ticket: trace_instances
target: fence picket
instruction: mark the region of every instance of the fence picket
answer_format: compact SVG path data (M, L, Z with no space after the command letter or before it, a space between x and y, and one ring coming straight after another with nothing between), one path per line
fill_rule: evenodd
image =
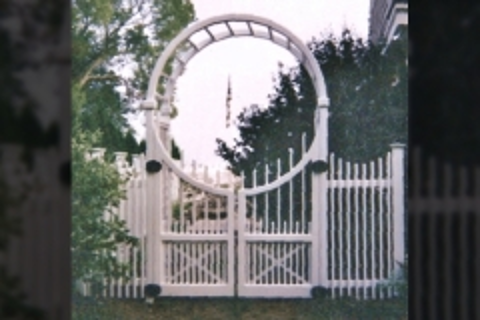
M339 190L338 205L339 209L338 213L339 221L338 233L339 239L339 279L342 284L344 280L344 273L343 266L344 268L343 259L344 250L343 243L343 237L344 233L343 222L344 221L343 216L344 213L343 208L343 189L339 187L338 192ZM338 172L339 180L343 178L343 159L339 158L338 161ZM339 286L339 296L342 298L343 294L342 286Z
M359 257L360 248L359 241L359 216L360 212L359 207L359 196L360 198L359 191L360 189L358 184L356 183L354 187L355 193L354 191L355 204L354 202L355 211L354 209L355 225L355 294L357 298L359 295L359 270L360 266ZM359 180L359 168L357 163L355 162L353 172L353 179L357 181Z
M370 217L371 227L371 248L370 246L371 254L371 272L372 286L371 290L372 294L372 298L376 298L375 290L373 286L373 281L375 278L375 255L374 257L375 249L375 195L374 188L370 188L370 195L371 207L370 211L371 219ZM372 160L370 163L370 179L373 180L375 179L375 165Z
M223 263L223 268L225 283L230 282L229 277L233 276L227 273L227 263ZM229 256L228 252L227 252L229 248L228 247L226 243L222 246L223 250L224 260L228 262L229 260ZM230 262L233 263L233 261Z
M391 218L393 213L392 208L393 208L392 204L392 200L393 196L391 191L392 187L391 185L393 180L392 169L391 162L392 164L391 153L392 152L388 152L386 159L386 172L387 180L390 186L390 187L386 189L386 194L387 202L386 200L387 212L387 228L386 232L387 236L387 264L387 279L391 279L393 270L393 260L392 239L393 235L392 218ZM393 294L391 285L388 285L387 296L390 298Z
M384 237L383 226L384 228L383 221L384 210L383 191L385 185L382 183L380 187L380 192L378 196L379 198L379 206L378 210L379 214L379 255L379 279L384 279L384 265L383 267L384 254L383 247ZM378 177L383 179L383 159L379 158L377 163L378 165ZM384 292L383 288L379 291L380 299L384 299Z
M289 229L288 227L289 231L288 233L296 233L294 229L293 216L293 179L289 181ZM288 149L289 153L289 171L292 169L293 165L293 160L294 150L291 148ZM297 218L294 219L297 220Z
M257 195L254 195L253 198L253 206L252 210L253 216L253 221L256 222L257 220ZM252 175L254 176L252 178L253 182L253 188L257 187L257 172L256 167L253 171ZM257 233L257 231L255 227L254 229L255 231L253 232ZM265 220L265 213L264 216L261 218ZM262 232L263 234L263 229Z
M126 201L126 206L127 210L125 213L127 226L129 229L131 231L134 224L132 215L128 214L129 212L133 212L134 208L135 200L133 193L134 189L134 183L133 179L129 179L127 186L127 198L130 201ZM126 291L126 298L130 298L130 290L133 289L134 274L133 265L133 246L129 245L127 248L127 262L130 269L130 275L127 286Z
M347 182L346 187L346 209L345 213L347 221L346 229L347 241L346 252L347 250L347 289L348 295L351 295L351 253L350 255L351 249L351 238L350 221L351 213L350 198L351 192L350 188L351 174L350 170L351 170L351 162L346 162L346 177Z
M335 218L335 190L332 184L329 190L330 196L329 208L330 206L329 215L329 219L330 221L329 226L330 240L331 244L330 251L330 260L331 283L332 291L331 289L332 298L336 297L335 296L335 289L337 281L336 280L335 270L336 266L335 259L336 258L335 254L336 250L335 235L336 225L334 220ZM334 155L333 152L330 156L330 169L328 175L329 180L332 181L334 180L336 172Z
M301 172L301 184L302 182L301 189L301 213L302 233L304 234L308 233L307 226L307 222L305 216L306 216L305 211L306 213L306 201L305 197L306 191L306 185L305 187L306 181L306 171L304 167ZM302 135L302 147L301 154L304 155L306 151L306 135L304 132Z
M140 212L141 222L141 237L140 241L141 245L141 262L142 260L141 269L141 277L140 281L141 287L140 293L142 298L144 298L145 294L143 289L145 285L146 277L146 235L147 237L146 231L147 227L146 226L146 193L142 191L141 196L141 208ZM146 178L145 180L146 175L143 169L146 163L145 154L141 154L139 161L139 170L141 178L141 184L144 189L146 185Z
M362 188L363 212L362 210L363 216L362 222L363 232L363 270L363 277L364 283L367 279L367 223L367 190L366 186L367 174L367 169L366 164L362 164L362 177L361 184ZM367 297L366 290L364 285L363 290L363 295L364 301Z
M272 225L268 223L270 222L269 206L269 196L268 192L265 192L265 214L267 226L267 233L271 234L272 232L273 234L272 229L270 229L268 228ZM268 184L269 182L269 168L268 164L265 165L265 169L264 178L265 184Z
M448 197L453 190L451 165L445 163L444 168L444 181L443 197ZM452 270L450 262L446 264L445 272L446 290L451 290L452 286L451 275ZM452 214L447 214L445 223L444 236L450 239L452 235L450 230L452 222ZM446 261L451 261L453 258L451 242L447 240L445 251L445 257ZM445 316L450 318L451 312L451 303L445 303Z
M275 234L284 233L285 231L285 229L281 230L282 225L281 222L281 188L277 188L277 211L276 230ZM281 175L281 161L279 157L277 160L277 180Z
M460 292L464 293L468 291L469 283L468 270L468 266L471 264L467 261L468 259L468 253L464 252L458 257L462 260L460 264L461 265L460 272ZM460 207L461 211L465 213L461 215L460 238L460 248L468 248L468 229L469 219L466 217L469 213L469 208L465 205ZM459 167L459 185L458 189L459 193L459 198L462 200L466 198L467 190L467 167ZM466 299L461 299L461 312L459 316L464 318L468 318L467 311L465 311L468 307Z

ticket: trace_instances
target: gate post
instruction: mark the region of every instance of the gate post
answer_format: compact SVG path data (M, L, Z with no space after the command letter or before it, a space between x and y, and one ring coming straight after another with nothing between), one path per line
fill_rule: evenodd
M328 188L326 176L328 153L328 108L329 102L327 98L318 98L318 106L315 113L315 129L316 135L315 140L313 162L317 166L312 168L312 235L313 239L312 244L312 286L328 287L328 243L327 194Z
M160 218L159 214L160 208L160 204L159 197L155 194L159 192L160 182L160 175L158 173L151 173L147 172L146 177L146 243L147 247L146 254L146 284L160 284L159 279L159 270L160 263L159 246L160 242L159 233ZM145 111L146 123L146 143L147 147L146 152L146 161L154 160L159 161L159 154L155 138L154 128L152 128L154 114L157 104L155 100L147 100L142 102L141 107Z
M405 205L404 188L404 157L405 145L400 143L395 143L390 145L392 149L391 165L392 171L392 184L393 232L393 254L394 262L403 264L405 256L405 210L404 203ZM395 266L395 271L399 271L399 266Z
M172 189L169 170L166 168L159 173L159 189L157 189L160 205L160 209L156 214L160 217L158 226L157 233L170 232L172 223L172 214L171 195ZM163 106L157 115L158 117L159 137L161 142L170 156L171 153L171 144L169 131L170 125L170 118L166 110L169 109ZM165 282L166 278L166 271L165 264L168 263L165 259L166 255L166 246L160 238L157 240L158 248L156 252L159 258L157 260L159 265L156 269L158 273L157 275L158 279L156 283L161 284Z

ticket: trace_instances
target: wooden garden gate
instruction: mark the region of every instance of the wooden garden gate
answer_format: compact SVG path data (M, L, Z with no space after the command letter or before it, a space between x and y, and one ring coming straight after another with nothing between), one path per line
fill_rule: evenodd
M163 295L234 295L234 271L235 221L238 221L238 294L242 296L309 296L311 287L326 280L327 267L319 267L318 261L326 258L326 248L322 251L320 245L325 245L326 232L321 233L318 227L327 218L325 214L308 214L311 221L306 220L295 222L280 221L255 231L247 229L247 214L253 216L247 207L247 198L278 189L287 183L311 161L321 168L327 159L327 122L329 102L322 73L314 57L306 45L287 29L270 20L252 15L230 14L201 21L182 31L167 47L157 62L151 76L146 99L141 106L147 117L147 167L151 168L147 179L147 257L155 257L147 260L147 282L161 284ZM242 36L255 37L270 41L291 52L305 68L312 79L318 99L314 122L316 131L311 147L291 171L274 182L263 186L240 190L236 195L233 190L217 188L199 182L185 174L169 156L169 123L170 103L175 84L190 59L209 45L229 38ZM325 213L326 185L325 174L319 171L311 177L312 189L311 212ZM182 198L185 194L188 199L171 199L169 191L172 174L178 176L181 184L192 192L179 192ZM266 209L258 207L253 214L255 220L266 215ZM173 61L172 73L164 74L167 61ZM205 226L198 228L196 220L203 220L202 224L212 224L212 228ZM158 85L162 86L163 96L158 93ZM238 211L234 207L238 197ZM250 219L252 226L258 222ZM213 213L214 219L208 219ZM253 261L259 264L253 267Z
M235 221L238 221L238 294L242 296L309 296L311 286L326 280L326 266L320 269L318 261L326 258L326 250L321 251L320 244L325 245L326 231L322 234L318 226L326 218L325 214L309 214L311 221L287 222L280 221L265 228L247 230L247 202L247 198L280 188L297 174L310 162L314 162L320 167L327 161L327 119L329 102L322 73L314 57L305 44L288 30L273 21L252 15L230 14L201 21L182 31L167 47L157 62L151 76L146 99L141 106L145 112L147 121L147 165L151 169L147 179L147 256L155 259L147 259L147 282L161 284L163 295L234 295L234 243ZM188 61L199 52L211 44L228 38L242 36L256 37L270 41L290 51L306 69L313 81L318 100L315 118L316 135L310 149L290 172L272 184L241 190L236 194L231 190L216 188L196 181L180 170L169 155L169 123L170 103L176 80L182 73ZM312 177L312 212L325 213L326 185L325 174L320 171ZM181 184L191 189L191 193L180 192L181 198L186 194L189 199L178 199L173 202L169 193L171 174L178 176ZM265 208L255 208L253 220L266 215ZM173 57L173 67L171 74L165 74L165 65ZM203 224L218 224L210 228L206 226L198 228L196 220L203 220ZM163 97L158 92L158 84L162 85ZM236 198L238 198L238 216L235 209ZM177 206L176 220L172 208ZM252 226L258 222L250 219ZM203 202L201 211L196 209ZM253 267L253 261L260 262ZM214 219L207 218L213 213ZM217 227L223 223L224 228Z
M147 283L160 284L164 296L231 296L236 295L246 297L310 297L311 289L319 280L320 271L326 270L326 254L321 257L320 237L323 230L326 234L326 228L318 228L322 214L326 212L320 201L323 188L319 185L325 173L308 171L306 166L311 165L316 147L309 152L304 153L301 161L294 168L290 160L290 170L282 176L279 171L276 181L258 186L254 176L254 184L249 188L243 187L243 179L224 188L213 182L209 184L184 172L166 157L161 161L151 160L146 162L147 172L145 189L147 193L146 211L147 257L146 261ZM302 199L300 203L294 204L293 197Z

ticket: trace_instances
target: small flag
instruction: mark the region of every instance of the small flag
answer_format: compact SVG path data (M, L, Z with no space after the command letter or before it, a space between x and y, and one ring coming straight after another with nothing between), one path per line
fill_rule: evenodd
M231 87L230 76L228 79L228 84L226 102L226 128L229 128L230 124L230 116L231 108L230 103L232 98L231 95Z

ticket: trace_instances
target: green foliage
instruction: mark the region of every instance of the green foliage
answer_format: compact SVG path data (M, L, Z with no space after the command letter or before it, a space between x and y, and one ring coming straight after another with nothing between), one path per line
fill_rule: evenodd
M389 288L393 289L395 295L395 299L398 301L398 305L395 311L400 312L406 317L408 317L408 300L409 296L408 287L408 256L407 256L404 263L398 263L399 267L398 273L393 275L391 279L387 283L378 285L379 289Z
M124 151L130 154L145 152L144 144L137 142L134 137L133 130L125 117L138 111L133 107L144 96L151 71L155 62L168 42L189 23L194 19L193 6L190 1L162 0L111 1L103 0L75 0L72 4L72 72L73 84L86 93L86 101L80 120L86 130L93 131L102 127L103 134L99 139L99 145L107 149L107 158L111 159L114 151ZM124 71L129 69L133 71L133 77Z
M322 40L315 40L309 45L324 74L328 93L331 102L329 122L329 150L338 156L351 161L369 161L385 154L389 149L390 142L407 142L407 39L401 38L389 48L385 55L381 53L384 47L365 43L360 39L355 39L347 29L339 40L331 35ZM287 71L280 70L274 93L270 97L270 103L267 109L252 107L243 111L238 117L240 138L231 148L223 141L217 138L217 154L229 162L232 170L236 173L243 171L249 172L256 167L261 169L265 163L269 164L272 174L276 174L276 159L281 158L283 165L282 172L286 171L288 160L287 148L293 149L295 157L294 161L298 161L301 150L302 133L306 133L307 149L313 137L313 121L316 104L315 95L311 81L303 67Z
M75 83L79 84L83 88L88 83L100 83L121 84L126 86L128 98L138 98L139 94L143 94L146 89L150 72L153 68L154 63L168 42L189 23L194 20L194 9L190 1L163 0L110 1L102 0L74 0L72 7L72 31L73 63L72 75ZM134 70L134 78L123 76L118 67L122 67L134 63L139 67Z
M172 139L171 142L171 156L173 159L180 160L181 158L181 152L179 148L174 139Z
M172 218L175 220L180 221L181 217L181 215L182 205L184 212L189 212L192 208L192 203L190 202L191 203L182 204L182 203L178 201L174 201L172 205ZM187 215L183 216L186 217L187 217Z
M400 298L406 304L408 301L408 257L406 257L404 263L398 262L399 268L398 273L393 276L385 286L393 287L398 298Z
M143 96L154 63L167 43L193 19L193 5L188 1L164 0L111 1L103 0L75 0L72 5L72 76L73 80L72 99L72 168L73 174L72 197L72 264L73 281L81 280L94 282L106 275L113 278L126 276L127 266L117 262L115 257L116 249L119 244L135 245L139 240L130 236L124 222L111 211L126 194L121 188L124 182L112 165L113 153L117 151L127 151L131 161L131 154L145 152L145 141L138 143L126 117L135 111L132 106ZM85 155L94 147L104 147L107 151L104 161L95 160L87 161ZM133 78L123 72L128 67L133 68ZM179 157L179 148L173 143L174 157ZM110 212L112 219L105 222L104 215L106 211Z
M174 202L172 206L172 218L175 220L180 220L181 208L182 204L181 203L177 201L178 202Z
M96 142L97 146L101 146L107 149L106 159L113 159L113 153L117 151L124 151L128 152L129 156L128 160L131 160L131 154L138 154L146 151L136 140L134 136L133 130L127 122L125 116L127 112L121 96L112 85L103 85L94 86L87 88L82 88L81 91L85 93L85 101L79 108L81 109L77 114L79 125L85 130L92 133L101 127L102 134Z
M75 86L72 92L72 108L73 115L72 130L72 170L73 174L72 197L72 232L71 237L72 269L72 278L73 282L80 280L94 282L106 275L113 278L126 277L127 266L117 262L115 255L118 244L136 245L137 239L130 236L125 224L115 213L108 209L118 205L121 199L125 196L124 192L120 187L124 182L114 166L107 161L95 160L88 161L85 156L98 142L102 134L99 130L92 132L84 129L79 121L79 115L82 111L83 104L87 101L84 94ZM105 221L104 216L106 210L110 211L111 220Z

